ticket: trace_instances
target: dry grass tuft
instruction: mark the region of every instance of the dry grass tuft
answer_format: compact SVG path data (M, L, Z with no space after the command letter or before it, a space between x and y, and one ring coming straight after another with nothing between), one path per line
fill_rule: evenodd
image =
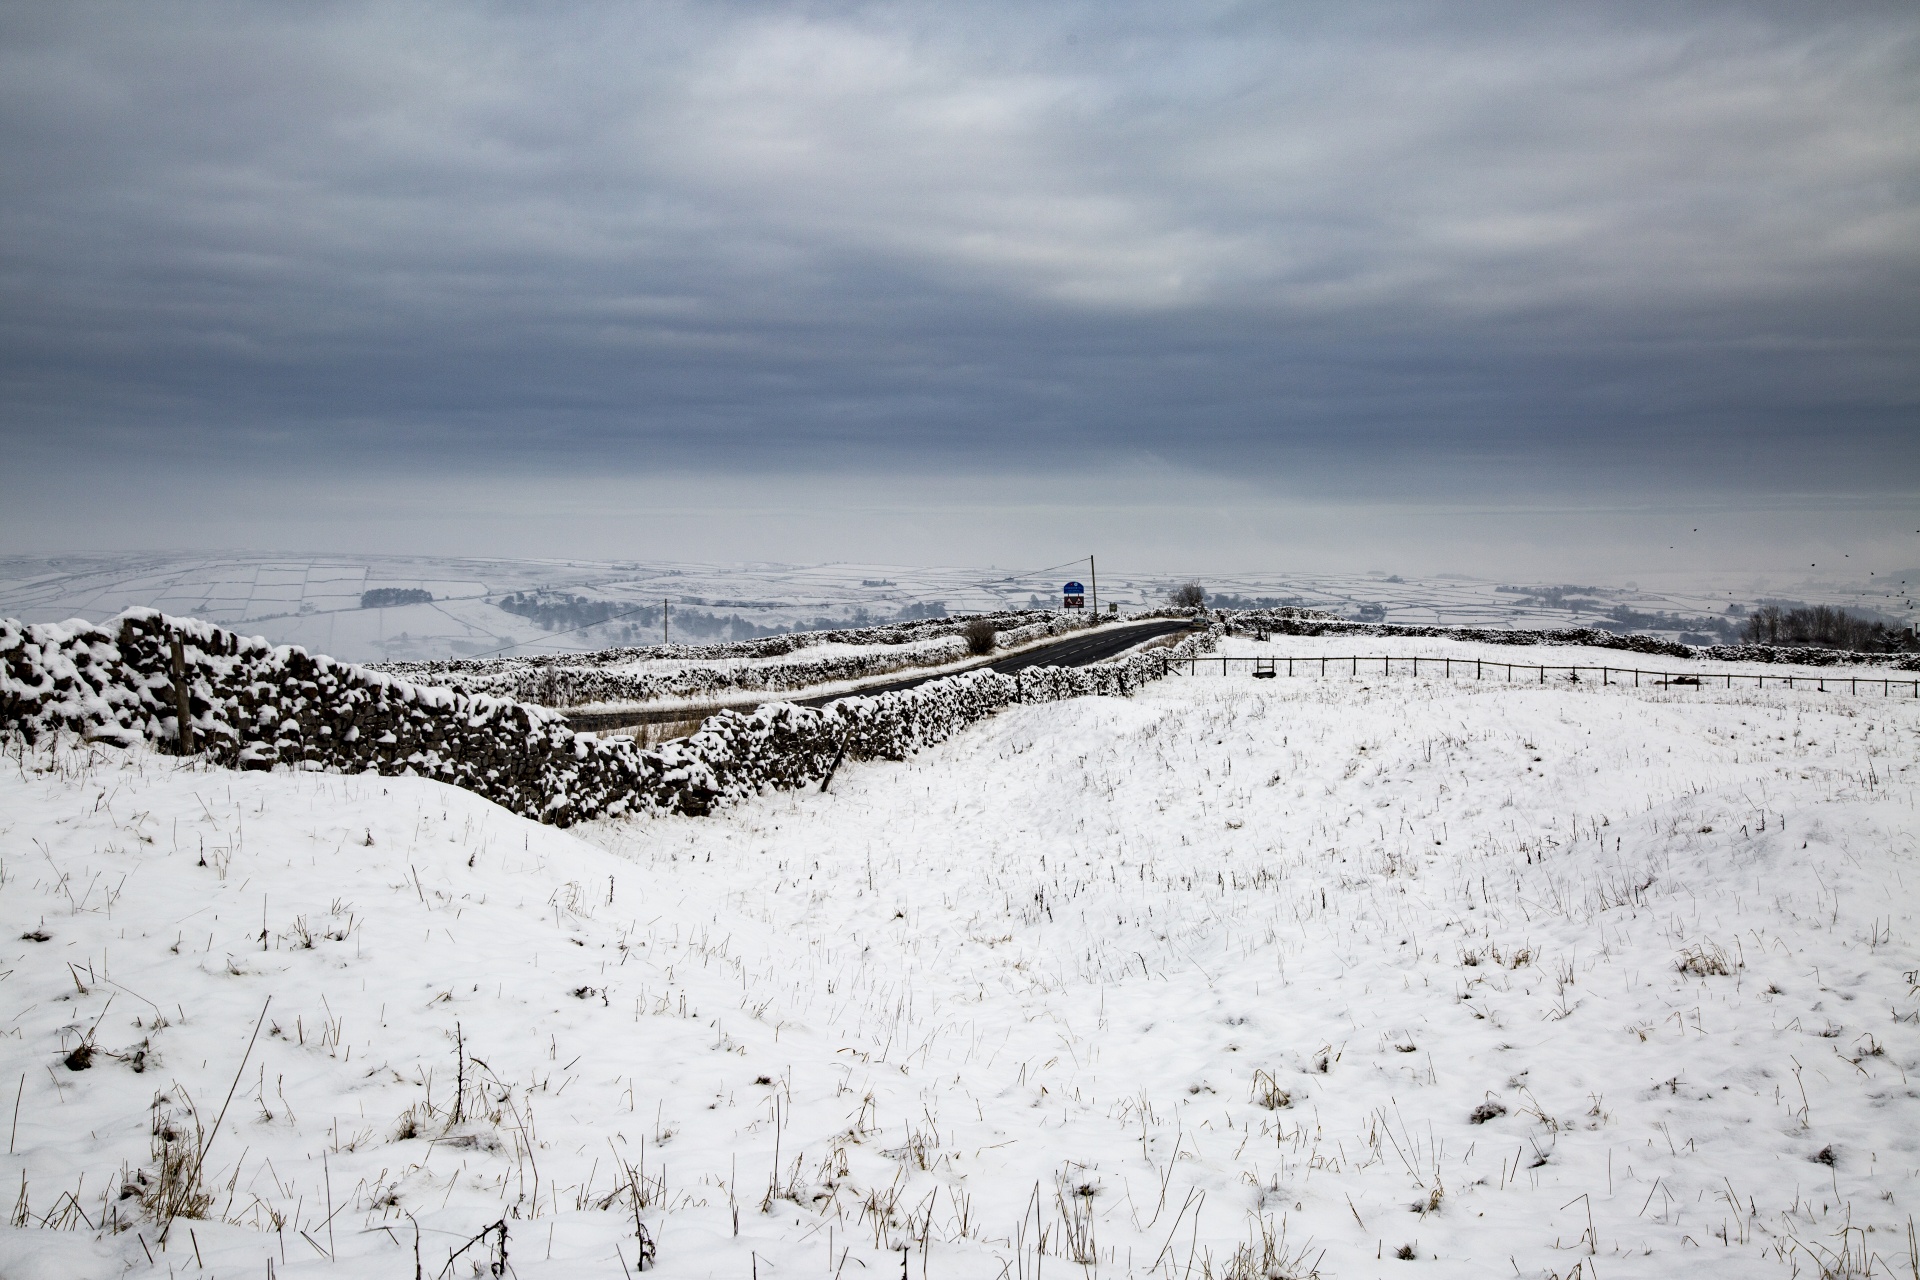
M203 1219L213 1200L202 1179L202 1157L207 1138L196 1106L184 1089L176 1084L171 1089L181 1099L177 1105L168 1093L157 1093L150 1106L152 1171L141 1170L133 1182L147 1216L162 1226L162 1239L175 1218Z
M1695 944L1680 953L1676 966L1679 971L1696 977L1717 976L1729 976L1733 971L1732 962L1723 949L1714 944Z
M1252 1083L1253 1102L1269 1110L1285 1109L1292 1106L1293 1098L1291 1092L1282 1088L1270 1072L1263 1069L1255 1071Z

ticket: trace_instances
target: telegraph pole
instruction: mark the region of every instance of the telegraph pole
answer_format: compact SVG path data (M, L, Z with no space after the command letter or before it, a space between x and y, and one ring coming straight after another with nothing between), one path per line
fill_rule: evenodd
M1096 626L1100 619L1097 583L1097 570L1094 556L1090 553L1089 558L1090 572L1089 576L1092 593L1093 615L1094 614Z
M663 598L662 622L663 626L663 645L670 644L670 602L667 598Z

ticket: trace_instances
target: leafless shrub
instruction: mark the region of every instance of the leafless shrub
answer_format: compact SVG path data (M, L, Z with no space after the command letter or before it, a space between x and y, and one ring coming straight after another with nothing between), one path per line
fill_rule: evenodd
M991 653L996 647L998 634L991 620L986 618L975 618L967 623L963 629L962 634L970 654L979 656Z
M1758 608L1748 616L1741 638L1749 643L1776 645L1810 645L1828 648L1878 652L1898 648L1899 635L1883 621L1855 615L1831 606L1817 605L1786 609L1770 604Z
M1177 608L1190 608L1197 609L1205 606L1206 592L1198 581L1190 581L1172 588L1168 594L1169 603Z

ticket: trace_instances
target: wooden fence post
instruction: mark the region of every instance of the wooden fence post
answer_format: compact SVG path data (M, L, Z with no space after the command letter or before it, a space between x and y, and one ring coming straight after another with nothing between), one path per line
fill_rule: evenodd
M184 756L192 753L194 749L194 735L190 712L190 699L186 681L185 661L182 640L178 631L170 629L169 634L172 680L178 723L178 741L179 753Z

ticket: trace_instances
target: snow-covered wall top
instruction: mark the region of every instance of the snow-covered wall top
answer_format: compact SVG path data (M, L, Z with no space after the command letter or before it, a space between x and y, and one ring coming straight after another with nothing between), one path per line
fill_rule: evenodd
M423 684L149 610L131 610L103 625L31 625L0 619L0 727L31 740L62 730L123 745L141 737L233 767L330 769L427 776L469 789L526 816L560 825L635 808L707 813L715 804L769 787L792 787L824 776L836 758L899 758L1007 705L1092 694L1124 694L1166 670L1158 653L1082 669L1037 668L1011 676L978 671L875 697L845 699L819 711L781 704L711 717L693 737L646 751L627 738L598 739L571 732L557 713L493 695ZM1214 626L1179 642L1174 657L1212 647L1221 630Z
M704 645L663 645L610 648L576 653L531 655L509 659L464 659L376 664L378 669L409 676L486 676L496 671L506 662L531 666L616 667L644 661L668 659L689 662L780 657L821 645L898 646L960 634L968 623L978 618L990 619L998 631L1008 631L1061 615L1049 611L1019 610L979 614L965 614L853 628L787 633L750 640Z
M624 648L576 654L384 664L374 669L415 680L449 685L468 692L496 694L549 707L708 699L736 692L772 692L804 689L951 663L967 655L961 632L970 622L983 618L994 625L1000 647L1011 647L1090 626L1092 617L1068 612L1023 610L925 620L854 629L796 633L724 645ZM781 661L812 648L853 646L853 651ZM680 664L670 669L646 669L665 660ZM1159 611L1127 617L1160 616Z

